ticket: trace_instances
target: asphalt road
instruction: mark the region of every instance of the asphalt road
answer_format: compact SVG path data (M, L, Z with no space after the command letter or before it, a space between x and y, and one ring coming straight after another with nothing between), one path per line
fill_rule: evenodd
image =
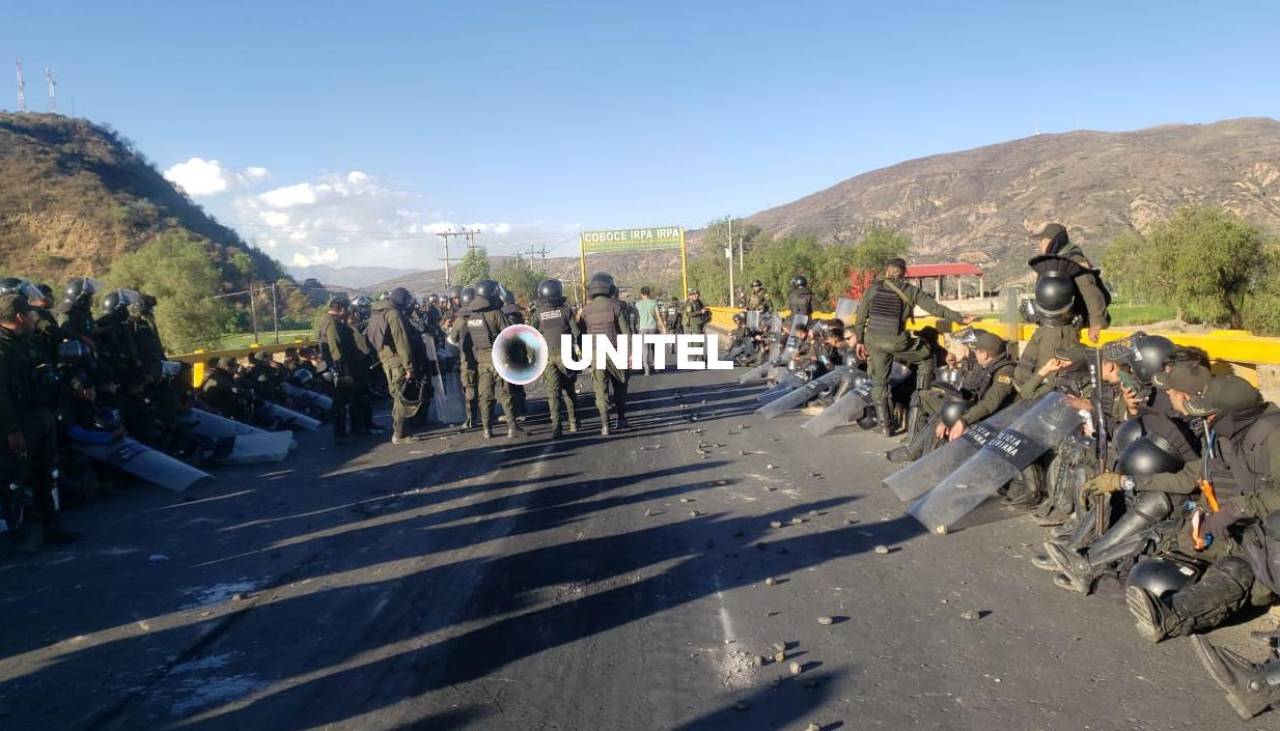
M960 531L944 537L925 534L878 481L890 472L884 438L845 430L816 441L799 431L798 415L769 421L753 415L756 394L723 372L690 372L635 379L633 429L602 440L592 417L583 432L552 443L537 401L529 438L513 441L437 432L411 447L376 443L329 446L326 434L303 434L299 452L279 466L219 469L216 481L182 495L131 485L67 517L87 538L73 547L0 562L0 723L2 729L451 729L805 729L1087 729L1280 728L1276 717L1238 722L1183 640L1150 647L1136 635L1118 598L1067 595L1027 561L1043 536L1029 520L989 503ZM1250 649L1245 626L1236 625L1217 638ZM784 643L785 660L775 661L773 643Z

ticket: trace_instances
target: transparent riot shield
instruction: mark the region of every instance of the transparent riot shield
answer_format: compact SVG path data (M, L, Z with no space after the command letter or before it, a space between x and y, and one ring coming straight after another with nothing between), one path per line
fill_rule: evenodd
M1034 402L1028 401L1017 401L976 424L968 425L961 439L949 442L931 451L883 480L881 484L893 490L901 501L910 502L931 489L985 445L988 441L1029 409Z
M285 382L281 385L282 391L296 403L324 414L330 413L333 408L333 402L329 396Z
M1032 407L993 437L979 450L910 506L907 512L929 530L942 533L991 496L1047 451L1055 446L1082 425L1083 420L1079 412L1068 403L1062 393L1053 392L1039 399Z
M748 370L739 377L738 381L739 385L743 385L755 381L764 379L773 366L772 362L765 362Z
M835 317L839 320L847 327L853 325L858 301L850 298L841 297L837 301L835 311Z
M800 406L829 389L835 389L839 383L851 370L849 366L839 366L825 374L802 385L759 407L756 411L767 419L772 419L792 409Z
M780 379L776 385L761 394L757 395L757 400L763 403L767 403L807 383L804 378L793 372L787 371Z
M264 432L234 435L211 440L202 440L205 459L222 464L244 464L273 463L286 459L295 444L292 432Z
M424 339L428 356L434 364L433 384L434 394L428 405L428 418L435 422L445 424L459 424L466 420L465 401L459 376L452 366L452 359L444 357L443 349L438 347L433 336L424 333Z
M311 431L319 429L321 425L320 421L306 415L272 402L267 401L262 404L262 411L279 426L284 428Z
M233 420L204 410L194 408L185 414L187 425L193 433L200 437L214 439L243 434L270 433L258 427Z
M792 316L791 320L791 324L785 346L781 355L782 362L790 361L797 351L799 346L799 341L795 334L795 330L798 325L807 325L809 321L809 316L797 314Z
M862 371L852 371L851 378L855 381L848 391L819 414L802 425L802 429L816 437L823 436L832 430L861 418L870 404L871 379Z
M72 443L72 449L97 461L104 463L162 487L176 491L184 491L197 481L213 478L209 474L127 437L111 444L97 445Z
M745 320L745 325L748 329L753 331L758 329L760 326L761 312L758 310L751 310L746 311Z

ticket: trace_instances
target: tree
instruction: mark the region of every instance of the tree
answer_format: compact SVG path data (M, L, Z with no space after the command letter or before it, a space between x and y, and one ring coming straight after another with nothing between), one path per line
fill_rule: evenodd
M804 275L811 280L815 279L824 257L823 249L812 235L769 240L757 243L752 253L745 281L759 279L774 302L780 305L785 302L790 290L790 280L797 275Z
M1254 288L1246 296L1243 314L1245 327L1255 334L1262 335L1280 335L1280 239L1269 242L1263 257L1259 264Z
M170 352L181 352L214 341L223 333L231 310L223 300L212 298L219 293L221 279L218 267L210 260L205 246L180 231L170 231L159 235L138 250L118 258L110 270L108 280L112 286L135 289L157 297L156 318L162 339Z
M499 267L494 277L503 287L512 292L520 299L525 302L530 302L536 298L536 292L538 284L547 277L545 272L538 270L532 270L515 262L508 261Z
M1146 239L1155 252L1156 263L1166 265L1172 277L1172 290L1167 293L1176 302L1186 302L1189 311L1208 322L1226 322L1233 328L1242 328L1244 300L1263 252L1262 236L1258 230L1237 216L1216 208L1185 208L1177 211L1171 221L1153 227Z
M491 278L491 270L487 255L487 251L483 246L468 250L463 257L453 276L455 281L465 286L471 285L480 280Z

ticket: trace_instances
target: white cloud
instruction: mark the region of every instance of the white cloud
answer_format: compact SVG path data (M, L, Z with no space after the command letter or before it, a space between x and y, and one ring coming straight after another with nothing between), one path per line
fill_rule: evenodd
M163 172L164 177L179 186L191 196L203 196L225 192L229 186L229 177L227 172L217 160L207 160L197 157L193 157L184 162L175 164Z
M331 265L337 263L339 259L339 255L336 248L332 247L322 250L317 247L310 247L311 254L294 253L291 260L291 265L302 267L320 265Z
M564 237L557 227L544 228L498 221L429 220L450 215L444 205L429 206L421 194L387 184L377 176L359 169L319 175L311 179L280 186L255 195L246 194L235 197L229 219L243 221L242 235L295 267L319 264L368 265L433 268L439 267L440 239L435 234L446 231L477 230L483 234L480 240L494 254L511 253L514 242ZM433 209L447 213L425 214Z
M252 166L238 172L227 169L217 160L208 160L198 157L192 157L185 161L174 165L164 171L163 176L168 180L181 188L192 197L210 196L225 192L233 187L246 187L266 179L270 174L266 167Z
M306 182L277 188L261 194L257 197L272 208L286 208L301 205L310 205L317 202L317 188Z

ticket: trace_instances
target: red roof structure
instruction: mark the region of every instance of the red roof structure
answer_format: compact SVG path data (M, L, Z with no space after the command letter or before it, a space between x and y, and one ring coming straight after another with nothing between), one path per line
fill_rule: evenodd
M985 273L975 265L967 263L943 263L935 264L909 265L905 273L905 278L912 279L929 278L949 276L971 276L982 277Z

